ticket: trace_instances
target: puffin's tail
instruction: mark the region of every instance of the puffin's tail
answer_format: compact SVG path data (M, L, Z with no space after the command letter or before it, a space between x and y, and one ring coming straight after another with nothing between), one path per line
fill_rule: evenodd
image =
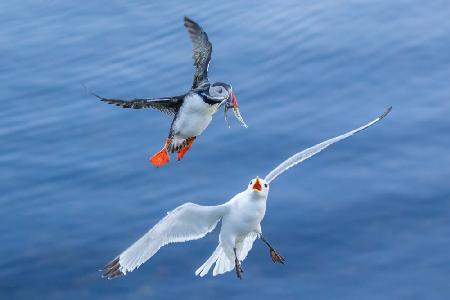
M234 260L229 258L226 254L220 243L219 244L213 253L204 264L195 271L195 275L202 277L206 275L214 264L215 262L215 266L213 272L213 276L219 275L230 271L234 269Z

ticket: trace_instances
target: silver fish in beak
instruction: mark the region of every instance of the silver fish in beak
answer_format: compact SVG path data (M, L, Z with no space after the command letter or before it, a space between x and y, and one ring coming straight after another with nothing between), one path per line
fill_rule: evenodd
M237 99L234 93L232 91L229 97L226 102L225 106L224 113L225 122L227 123L228 127L230 127L227 116L227 112L229 108L232 108L235 116L240 123L246 128L248 128L247 124L246 124L241 115L238 106Z

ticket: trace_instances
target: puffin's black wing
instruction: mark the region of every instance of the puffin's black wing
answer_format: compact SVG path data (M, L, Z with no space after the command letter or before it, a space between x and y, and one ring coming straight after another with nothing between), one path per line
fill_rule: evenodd
M152 98L138 99L138 98L126 100L118 99L114 99L104 98L96 94L91 92L94 96L98 98L102 101L111 104L125 108L141 109L142 108L153 108L165 113L169 115L175 115L179 109L183 102L184 96L180 96L161 98Z
M197 23L186 17L184 17L184 25L188 30L192 42L193 48L193 53L194 65L196 68L193 81L192 89L197 88L203 82L208 81L208 68L211 57L212 50L212 46L208 39L207 34L203 30Z

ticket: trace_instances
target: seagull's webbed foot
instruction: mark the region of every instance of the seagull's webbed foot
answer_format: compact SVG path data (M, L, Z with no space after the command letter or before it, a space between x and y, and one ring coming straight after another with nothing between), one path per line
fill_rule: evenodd
M269 249L271 258L274 263L279 263L284 264L285 259L273 248L271 246Z
M263 234L259 234L260 239L269 247L269 253L271 258L274 263L279 263L284 264L285 260L284 257L279 254L269 243L262 235Z
M242 274L240 274L244 272L244 271L241 265L241 263L237 257L236 253L236 249L234 249L235 257L235 268L236 276L240 279L242 279Z
M237 258L235 260L235 268L236 274L239 279L242 279L242 274L244 271L241 265L241 264Z

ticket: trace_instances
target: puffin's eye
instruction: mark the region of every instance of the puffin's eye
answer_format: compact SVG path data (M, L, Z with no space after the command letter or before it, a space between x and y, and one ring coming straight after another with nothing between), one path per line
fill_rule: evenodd
M217 90L217 91L220 95L223 91L222 87L218 87Z
M267 189L268 185L269 184L264 184L264 188L265 186Z
M251 186L253 182L251 180L250 184Z

